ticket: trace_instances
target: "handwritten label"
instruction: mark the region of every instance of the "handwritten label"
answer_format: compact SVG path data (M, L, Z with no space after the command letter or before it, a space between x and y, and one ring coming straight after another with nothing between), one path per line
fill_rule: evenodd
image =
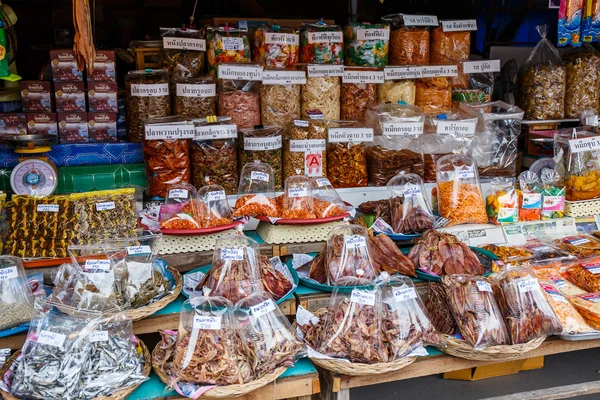
M358 304L363 305L374 306L376 297L375 293L371 293L363 290L357 289L352 289L350 301Z
M575 139L569 140L569 146L572 153L586 152L591 151L589 152L600 150L600 136L596 137L591 137L579 139Z
M326 139L310 139L308 140L290 140L290 152L322 152L326 150Z
M319 178L315 180L319 188L320 187L331 186L331 185L330 181L326 178Z
M345 70L342 79L342 83L353 83L357 84L364 83L375 83L377 84L384 83L384 71L365 71L349 70Z
M47 330L42 330L36 342L43 344L55 347L62 347L66 338L66 335L52 332Z
M6 281L18 277L18 271L16 266L12 266L14 267L8 267L0 269L0 281Z
M404 187L403 193L404 197L416 197L416 196L421 194L421 190L420 187L408 184Z
M365 248L367 247L366 240L363 236L361 236L354 234L356 235L345 235L344 238L345 245L346 249L354 249Z
M473 167L467 167L466 169L462 169L457 171L457 175L459 179L465 179L474 178L475 175Z
M373 142L373 128L328 128L328 134L329 142L333 143L346 142Z
M142 245L138 246L130 246L126 248L128 253L128 255L140 255L151 254L152 250L150 246L146 245Z
M228 51L240 51L244 50L244 42L243 38L233 37L222 37L223 50Z
M262 67L258 66L248 65L249 66L236 65L220 64L218 67L218 78L221 79L240 80L257 81L261 81L263 72Z
M59 212L59 205L57 204L38 204L37 207L37 212Z
M538 280L534 278L535 279L524 279L520 280L517 282L518 288L520 293L525 293L530 292L535 289L538 285Z
M306 73L303 71L297 71L275 70L264 70L263 73L263 79L262 83L265 85L279 85L302 84L300 85L306 84Z
M291 45L299 45L299 34L282 33L272 32L266 32L265 35L265 43L268 44Z
M176 83L176 95L179 97L188 97L199 98L216 97L216 84L192 84Z
M263 302L255 306L251 306L250 308L252 315L253 315L258 318L259 317L263 316L275 310L276 308L275 304L274 303L271 299L268 299Z
M163 84L131 84L131 95L135 97L150 97L169 96L169 86L167 83Z
M174 37L163 37L163 49L176 49L187 50L202 51L206 51L206 40L202 39Z
M193 322L193 329L214 330L221 330L221 325L222 317L218 316L203 316L195 315Z
M219 201L226 200L226 195L224 191L213 191L207 193L207 198L209 202L214 201Z
M411 15L403 14L403 21L405 26L438 26L439 24L437 16L431 15Z
M109 201L107 202L102 202L96 203L96 210L99 211L106 211L115 209L115 204L113 201Z
M343 31L338 31L336 32L308 32L308 43L312 44L315 43L343 43Z
M292 198L307 197L308 195L308 188L289 188L288 191L288 197Z
M438 120L437 122L436 133L441 134L471 135L474 135L476 130L476 121L458 121Z
M391 136L414 135L418 135L423 133L424 127L424 122L383 122L383 130L382 134L385 136Z
M85 261L85 269L88 270L109 270L110 268L110 260L104 259L89 259Z
M332 77L336 76L341 77L344 75L344 65L314 64L309 64L307 68L308 73L308 77Z
M477 31L477 21L474 19L469 19L467 20L457 20L441 21L442 29L444 32L463 31Z
M268 182L269 180L269 174L263 172L257 171L251 171L251 177L250 175L251 180L255 180L259 181Z
M89 336L89 341L93 343L96 342L103 342L108 341L109 337L108 335L108 331L98 331L96 332L92 332Z
M389 40L389 28L384 29L357 29L356 34L357 40L361 41L374 40Z
M282 136L275 136L273 137L266 137L262 138L246 137L244 139L244 150L249 151L254 151L273 150L282 148Z
M195 134L194 139L197 140L224 139L237 138L237 125L209 125L207 126L199 126L195 127Z
M146 140L157 140L180 139L193 139L195 135L195 128L193 124L167 124L163 125L145 125L145 136Z
M240 261L244 260L244 253L243 249L225 248L221 250L220 258L223 260Z
M480 292L493 292L491 285L488 282L484 281L476 281L476 284Z
M500 72L501 69L500 60L483 60L481 61L467 61L463 62L463 70L464 74L479 73Z
M169 198L176 199L182 199L180 198L186 199L189 195L189 191L186 189L173 189L169 190Z
M417 298L417 294L414 288L409 287L409 288L398 289L394 289L393 294L396 301L401 302Z

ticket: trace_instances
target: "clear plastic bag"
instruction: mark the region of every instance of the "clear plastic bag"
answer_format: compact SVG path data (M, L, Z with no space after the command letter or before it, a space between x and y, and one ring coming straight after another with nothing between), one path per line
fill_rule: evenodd
M491 183L491 187L486 197L486 211L489 218L490 222L496 225L501 225L511 223L515 223L519 221L519 206L518 197L514 182L511 179L498 177L493 179Z
M390 27L386 24L351 23L345 27L344 36L345 64L351 66L363 66L380 67L388 65Z
M566 69L566 88L564 106L565 104L565 118L578 118L580 113L588 108L600 112L600 93L597 89L600 85L600 55L594 48L589 45L585 44L581 49L571 49L564 54L563 59Z
M328 130L327 165L328 168L327 176L334 187L339 188L356 187L367 186L368 182L367 164L366 143L373 141L373 129L364 127L359 123L348 121L328 121Z
M198 192L197 197L197 202L199 210L199 215L202 227L206 228L231 224L233 221L231 208L228 202L225 190L222 186L214 184L202 187Z
M538 280L529 268L523 267L519 268L511 268L500 273L495 277L496 287L496 297L505 320L512 344L524 343L537 338L561 333L563 329L556 315L546 300Z
M164 203L160 208L159 217L160 227L163 229L184 229L189 230L201 228L199 211L196 201L197 193L195 187L189 184L176 184L168 187L166 191L166 197Z
M367 148L367 158L369 177L370 182L376 186L386 185L390 179L400 172L413 173L423 178L424 172L424 164L422 148L422 136L425 116L419 109L413 106L394 104L381 104L371 108L367 112L366 125L374 129L374 138Z
M303 63L328 64L344 64L343 39L343 32L340 26L327 24L322 21L318 21L320 22L303 24L300 29L300 39L301 43L300 52L300 61Z
M34 312L33 305L34 299L21 260L16 257L5 255L0 257L0 330L10 329L30 321Z
M416 174L400 172L388 182L387 186L391 212L392 223L392 227L395 233L406 234L411 234L422 233L427 230L433 228L435 221L423 184L422 179Z
M439 159L460 150L463 144L452 135L425 134L421 137L422 143L424 166L424 182L436 182L436 175L437 163Z
M389 47L389 65L428 65L430 60L430 28L425 26L405 26L403 14L394 14L381 17L383 22L390 24L391 29Z
M175 115L184 115L190 118L199 119L203 119L210 116L216 115L217 111L216 88L215 77L210 76L188 77L183 77L175 76L171 78L175 88L174 92L173 109Z
M283 174L282 128L278 126L264 126L260 125L253 128L244 129L240 130L243 138L243 151L240 155L240 163L244 165L257 160L270 165L272 169L272 175L274 178L275 190L283 190L282 174Z
M319 110L327 120L339 120L341 115L341 104L340 100L341 94L341 80L339 76L312 76L308 74L306 83L301 90L302 118L308 118L307 110Z
M561 293L554 282L549 280L540 279L540 285L543 290L545 298L553 310L560 322L563 328L562 334L572 334L570 335L593 332L595 330L589 326L584 319Z
M260 89L261 95L261 121L263 125L275 125L283 127L293 122L301 117L301 90L302 84L275 83L276 81L271 81L264 78ZM275 74L285 75L285 70L275 70ZM290 70L289 73L297 73L301 71ZM272 71L265 71L265 77L268 72Z
M287 219L312 219L316 218L313 208L314 207L313 203L311 179L309 177L302 175L295 175L286 179L283 203L283 207L281 217Z
M494 296L492 284L487 278L462 275L451 275L442 277L442 282L444 286L452 313L457 323L459 330L465 341L476 349L497 345L506 345L510 343L510 337L507 330L499 307Z
M283 166L284 180L295 174L299 170L308 176L321 176L327 174L326 142L327 136L327 124L325 120L296 120L286 126L283 145Z
M253 53L254 61L267 68L274 68L281 69L295 66L299 59L300 43L297 29L281 27L278 25L263 25L254 31L254 40Z
M245 63L250 62L250 45L248 37L248 29L244 28L232 28L227 26L221 27L215 27L207 26L207 54L208 72L216 76L219 64L232 63Z
M160 28L160 34L163 39L162 61L163 67L167 69L171 78L177 76L184 77L193 78L201 76L204 72L205 56L206 45L204 29L197 30L186 28ZM178 39L183 42L178 44Z
M490 103L494 88L494 72L478 72L464 73L464 63L469 60L457 60L453 62L457 65L458 72L458 76L450 78L452 89L452 99L455 107L459 107L459 103L475 104Z
M389 103L398 104L414 105L416 100L416 88L414 80L387 80L377 86L377 102L381 104Z
M311 182L313 201L313 205L316 218L325 218L343 214L349 211L349 207L343 201L337 192L326 177L320 176L311 178Z
M519 106L524 110L526 120L551 120L564 118L564 107L566 76L566 69L557 50L547 38L547 25L541 25L536 28L542 38L522 65L519 74Z
M453 60L466 60L469 58L471 43L471 31L451 31L445 32L442 26L432 29L431 37L430 60L431 64L442 64L450 62Z
M563 183L561 183L561 178L557 171L549 169L543 169L541 172L541 180L543 187L543 197L542 220L547 220L564 217L565 207L565 199L566 189Z
M278 307L272 297L264 292L257 292L241 300L235 304L235 327L247 354L251 355L255 374L259 378L272 371L276 368L294 361L295 357L304 351L304 345L296 336L294 329Z
M564 277L573 283L589 292L600 292L600 260L596 259L589 260L578 263L566 269L564 273Z
M367 110L377 103L377 82L358 82L350 78L353 72L354 75L362 73L365 74L371 73L370 77L374 77L374 74L381 74L381 80L383 80L383 73L377 69L371 68L350 67L344 69L344 77L342 78L341 93L341 120L364 122Z
M416 80L415 100L414 104L418 107L425 113L429 113L436 114L449 112L452 107L452 89L449 78L443 77L436 77L432 78L420 78Z
M255 160L255 161L244 165L241 172L237 198L233 215L234 217L247 216L277 216L278 212L274 203L275 193L275 180L272 167L268 164Z
M262 67L254 64L223 64L218 67L217 93L218 101L218 114L221 116L227 116L231 117L232 121L239 129L246 128L251 128L261 123L260 94L260 81L262 78Z
M450 155L440 158L437 163L437 180L439 212L442 217L449 219L451 224L479 223L483 224L487 222L487 217L478 175L476 162L468 156L460 155Z
M597 151L589 150L589 145L597 141L598 136L594 133L583 130L567 129L562 131L554 136L554 149L555 169L566 183L566 200L571 201L584 200L588 200L600 197L600 156ZM570 146L579 142L579 146Z
M519 221L536 221L541 219L542 209L542 192L541 183L538 176L533 171L524 171L519 176L518 181L520 190L517 192L519 196Z
M342 285L343 278L350 277L372 280L376 277L371 256L367 230L359 225L348 224L334 227L328 232L326 250L327 281L329 285Z

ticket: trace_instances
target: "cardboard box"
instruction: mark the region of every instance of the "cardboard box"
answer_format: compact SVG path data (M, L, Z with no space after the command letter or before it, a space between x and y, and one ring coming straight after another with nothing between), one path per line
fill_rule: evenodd
M89 142L88 126L87 119L87 113L83 112L78 113L58 113L58 121L59 139L61 143L85 143Z
M88 83L88 106L90 112L110 112L114 113L118 112L118 88L116 83Z
M21 92L22 104L23 113L24 112L47 113L52 112L52 107L53 99L51 91L51 83L47 81L21 81L19 84Z
M98 50L96 53L96 58L93 67L93 71L91 75L87 77L87 82L116 82L116 76L115 51L106 51Z
M54 82L83 82L83 72L78 70L76 57L74 52L71 50L52 50L50 53L51 66L53 79Z
M45 134L58 135L58 131L57 116L55 113L27 113L26 117L27 121L27 130L29 134Z
M86 112L85 88L83 83L55 83L55 90L56 108L57 112Z
M98 112L96 113L88 113L88 128L89 140L91 143L100 142L117 142L117 113L112 113Z
M24 113L0 113L0 135L24 135L27 133L26 116Z
M527 134L527 154L533 156L540 156L553 157L554 153L554 134L558 133L558 130L541 130L539 131L529 131Z

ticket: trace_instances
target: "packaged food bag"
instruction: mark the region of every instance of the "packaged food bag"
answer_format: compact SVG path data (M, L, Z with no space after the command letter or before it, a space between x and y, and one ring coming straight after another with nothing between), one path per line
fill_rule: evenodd
M452 100L455 107L460 105L456 103L475 104L487 103L490 102L494 91L495 72L500 72L500 66L499 61L497 67L490 62L488 66L487 72L476 72L470 67L468 60L455 60L458 71L458 76L451 78L452 92Z
M275 125L283 127L301 118L301 88L306 82L306 73L302 70L288 69L284 70L266 69L263 73L263 80L260 91L261 93L261 121L263 125L268 126Z
M297 173L298 170L311 177L320 177L327 174L327 159L326 155L327 123L323 120L295 120L286 126L283 141L283 166L284 180Z
M546 300L538 280L531 269L524 267L508 269L499 273L495 278L496 286L496 297L503 315L513 344L525 343L536 338L562 333L562 327L556 315Z
M447 24L461 21L443 21L441 25L433 29L431 33L431 45L430 62L434 64L442 64L450 62L453 60L465 60L469 58L471 43L471 31L473 27L467 27L463 30L449 28ZM475 25L475 30L477 29Z
M196 199L197 195L195 187L189 184L176 184L168 187L164 203L160 208L159 217L160 227L163 229L183 229L187 230L198 229L202 227L200 221L200 216Z
M431 78L420 78L416 80L415 100L414 104L421 109L424 113L437 114L446 113L450 111L452 107L452 89L449 78L445 77L435 77Z
M586 43L582 48L574 49L569 49L563 56L566 68L565 118L579 118L580 113L586 110L592 110L599 111L600 103L600 95L596 89L600 84L600 55L594 48Z
M545 297L549 304L552 308L560 322L563 328L562 334L573 335L592 332L595 330L587 324L585 320L559 290L551 280L540 280L540 285L544 292Z
M533 264L538 264L553 261L565 260L570 258L569 253L556 246L547 240L541 240L537 238L532 239L528 239L522 246L534 253L530 261Z
M352 23L345 27L344 36L345 64L351 66L362 66L381 67L388 64L390 27L386 24Z
M564 277L573 283L589 292L600 292L600 260L596 259L585 261L583 261L568 268L564 273Z
M0 322L0 330L9 329L21 325L30 321L34 312L34 300L22 262L19 258L7 255L0 256L0 284L1 294L0 311L4 317Z
M206 48L205 29L173 28L160 28L160 33L163 41L162 58L163 67L167 69L170 77L178 76L191 78L198 77L204 74L205 56Z
M364 122L367 110L371 107L377 104L377 83L384 83L384 76L383 71L374 68L362 67L351 67L349 68L344 68L344 76L342 77L341 94L341 119L343 120Z
M240 180L238 190L238 194L233 215L234 217L247 216L278 216L278 211L273 200L275 197L275 178L273 172L273 168L268 164L255 159L255 161L245 164L240 174Z
M274 300L278 301L282 298L287 295L296 287L294 284L294 280L289 271L282 263L279 257L277 256L270 259L262 254L261 257L261 264L262 282L267 293L268 293L272 296Z
M466 342L476 349L497 345L505 345L510 343L510 337L508 333L499 307L495 299L491 281L486 278L462 275L448 275L441 278L448 297L448 301L453 315L457 323L459 331Z
M459 154L457 155L452 154L438 159L436 170L436 177L438 192L439 215L450 220L451 224L480 223L487 223L487 216L479 181L476 162L468 156Z
M316 218L314 211L311 180L309 177L302 175L295 175L286 179L283 203L282 218L289 219L311 219Z
M590 326L596 330L600 330L600 293L587 293L589 294L584 294L573 296L568 299Z
M583 43L587 43L596 42L600 39L600 2L597 0L585 0L584 3L584 7L582 27L582 39Z
M519 209L518 198L514 183L511 179L498 177L493 179L491 183L491 187L489 193L486 198L486 211L491 223L498 225L509 223L515 223L519 221Z
M216 80L214 76L208 75L209 76L187 77L173 76L171 79L174 85L174 90L173 110L175 115L184 115L190 118L197 119L203 119L217 114Z
M320 176L318 177L312 177L311 182L313 201L313 207L316 218L325 218L344 214L352 211L352 207L346 205L337 192L326 177Z
M246 353L250 355L253 363L255 376L259 378L271 372L278 367L293 364L296 357L305 351L303 343L297 338L294 330L290 323L277 306L271 296L265 292L257 292L235 303L235 310L234 314L237 333L243 345L246 349Z
M563 47L569 45L576 47L581 46L581 39L582 35L581 30L582 16L584 5L584 0L561 0L560 2L558 14L558 46Z
M501 261L506 263L515 262L517 263L528 260L533 258L533 251L521 246L513 245L503 245L488 244L481 246L481 248L490 252L497 256Z
M373 128L366 127L365 125L351 121L328 121L327 176L330 181L335 188L358 187L367 186L368 182L366 144L373 141Z
M253 49L254 61L267 68L275 68L279 69L293 67L299 60L300 43L297 29L283 27L275 25L263 25L254 31L254 45Z
M301 89L301 99L302 117L305 119L309 118L312 119L316 113L321 113L326 120L339 120L341 115L341 78L344 74L344 68L341 66L324 66L316 64L309 64L307 67L307 74L306 83Z
M227 26L221 27L213 27L209 26L207 29L207 46L208 44L207 56L208 70L210 74L217 75L218 65L224 63L246 63L250 62L250 45L248 37L248 30L244 28L232 28Z
M424 182L436 182L436 173L437 163L440 158L458 152L463 148L463 144L454 135L442 134L427 134L421 136L422 144L424 164Z
M369 245L368 234L365 228L359 225L348 224L337 226L331 229L327 235L326 256L327 280L329 285L340 285L341 279L345 277L352 277L373 280L375 277L375 271L372 262Z
M541 25L537 27L541 39L521 67L519 73L519 107L524 110L526 120L551 120L564 118L564 103L566 79L566 69L557 50L546 37L547 33L547 25Z
M391 80L386 78L383 83L377 85L377 102L380 104L392 103L397 104L401 104L414 105L416 100L416 90L415 81L409 79L403 80L397 79Z
M593 149L594 144L598 139L598 135L594 133L584 130L578 130L573 128L564 130L557 134L555 134L554 147L555 169L566 183L566 201L588 200L600 197L600 153Z
M561 177L556 171L549 169L544 169L541 173L541 180L543 187L543 197L542 220L548 220L558 218L562 218L564 215L566 187L561 182Z
M410 234L422 233L427 230L433 228L435 222L435 218L431 210L421 178L417 174L405 173L402 171L388 182L387 186L392 222L392 227L395 233Z
M241 133L243 140L243 148L240 154L240 163L244 165L257 160L270 165L273 171L272 173L276 190L283 190L283 184L282 178L283 170L283 162L282 139L283 131L281 127L277 126L266 126L258 125L252 128L241 129Z
M519 198L519 221L536 221L541 219L543 203L542 202L542 192L541 183L537 174L531 171L523 171L518 178L520 190L517 191Z
M228 202L226 193L224 188L219 185L213 184L202 187L198 192L197 197L197 203L199 210L199 218L203 228L207 228L231 224L233 221L231 208Z
M262 79L262 67L256 64L222 64L218 66L217 73L218 79L217 83L218 115L223 116L229 116L234 124L238 126L239 129L252 127L260 124L261 111L260 108L260 82Z
M344 65L343 36L343 32L340 26L326 24L322 19L316 23L306 23L301 25L300 32L300 61L303 63L328 64L335 64Z
M414 16L407 18L402 14L390 14L382 17L382 21L390 25L391 30L390 34L389 51L389 65L428 65L430 61L430 27L411 23ZM432 16L419 16L425 18ZM431 20L431 24L436 21Z

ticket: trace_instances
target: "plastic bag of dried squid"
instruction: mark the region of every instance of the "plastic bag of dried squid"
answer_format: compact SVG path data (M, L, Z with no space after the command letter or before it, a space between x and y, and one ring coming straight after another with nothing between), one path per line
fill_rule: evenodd
M391 213L392 227L395 233L404 234L417 234L433 228L435 221L422 180L418 175L402 171L388 182L387 187Z
M374 129L374 137L372 142L368 143L367 152L367 162L370 182L376 186L386 185L390 179L400 172L413 173L421 177L424 175L424 163L422 149L422 137L425 116L419 109L413 106L394 104L381 104L368 109L366 117L366 125Z
M477 31L477 25L476 20L451 20L449 21L440 21L440 26L434 29L431 34L430 62L434 64L437 63L446 63L452 60L466 60L469 58L471 43L471 31Z
M315 211L316 218L325 218L353 212L353 208L346 205L337 192L326 177L320 176L311 178L314 213Z
M312 219L316 218L313 207L314 207L313 203L311 179L309 177L302 175L295 175L286 179L285 184L282 213L281 216L286 219Z
M283 365L288 366L298 357L305 354L305 346L297 337L293 327L277 306L269 293L259 291L236 303L234 315L238 334L247 354L252 355L255 376L259 378L271 372L276 368Z
M425 15L414 15L392 14L381 17L383 22L390 24L391 29L389 47L389 65L428 65L430 60L430 26L437 26L437 17Z
M235 325L233 311L233 304L227 299L217 296L201 296L188 299L182 305L176 343L174 352L172 373L175 379L185 382L224 386L248 382L254 379L253 369L250 361L242 349L242 345L235 331Z
M205 56L206 48L205 31L203 28L198 30L186 28L160 28L160 33L163 40L162 59L162 64L169 72L170 77L180 76L181 77L200 77L204 72Z
M341 95L341 119L344 120L364 122L366 117L366 111L377 103L377 84L384 84L384 76L383 71L374 68L348 67L344 69L344 74L342 78Z
M327 236L326 253L327 281L329 285L341 285L342 278L349 277L360 278L372 280L376 277L376 273L372 263L367 230L363 227L359 225L349 224L345 224L334 227L329 231Z
M231 208L228 202L225 190L221 185L211 184L198 189L197 200L199 219L203 228L213 227L231 224L233 221Z
M495 289L496 298L508 329L512 344L525 343L536 338L562 333L562 325L547 301L537 278L531 269L524 267L510 268L499 273L494 279L496 284Z
M235 217L248 216L252 217L261 216L279 217L280 212L277 208L274 200L275 196L275 178L273 172L273 168L268 164L255 159L255 161L245 164L241 172L237 198L233 215Z
M327 176L332 184L336 188L343 188L367 186L368 182L366 144L373 141L373 129L362 124L352 121L328 121Z
M231 117L233 123L237 125L239 129L244 128L249 128L260 124L260 82L262 79L262 66L254 64L220 64L218 67L218 80L217 84L218 102L218 115Z
M168 229L189 230L201 228L200 220L200 216L196 202L197 192L195 187L189 184L176 184L168 187L164 203L160 208L159 217L159 221L161 229Z

